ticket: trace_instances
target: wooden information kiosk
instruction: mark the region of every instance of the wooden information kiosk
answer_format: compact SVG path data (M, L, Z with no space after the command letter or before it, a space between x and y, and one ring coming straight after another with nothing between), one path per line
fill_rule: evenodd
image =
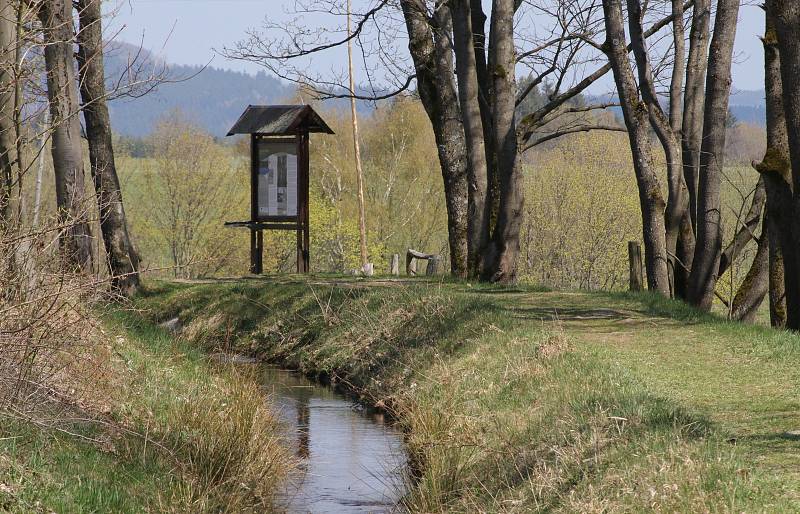
M309 133L335 133L309 105L275 105L271 106L249 106L227 135L247 134L251 135L251 220L224 223L229 227L242 227L250 229L251 253L251 273L259 274L263 273L263 230L286 230L297 231L297 273L307 273L310 269L309 192Z

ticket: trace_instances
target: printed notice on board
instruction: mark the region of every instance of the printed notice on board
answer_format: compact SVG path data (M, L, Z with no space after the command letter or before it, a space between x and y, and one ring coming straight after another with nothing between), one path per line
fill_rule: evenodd
M277 142L261 141L259 147L258 178L258 216L296 216L298 208L298 172L296 146L293 142Z

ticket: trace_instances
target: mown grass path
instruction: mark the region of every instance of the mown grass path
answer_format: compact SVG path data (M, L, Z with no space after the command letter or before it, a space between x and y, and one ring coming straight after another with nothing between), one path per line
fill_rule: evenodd
M496 295L512 316L524 323L534 321L559 324L574 343L628 369L655 394L674 400L705 415L726 434L729 443L745 451L754 464L784 477L786 492L800 498L800 480L800 337L757 326L746 326L699 314L681 305L672 305L645 295L637 296L553 292L538 293L520 291Z

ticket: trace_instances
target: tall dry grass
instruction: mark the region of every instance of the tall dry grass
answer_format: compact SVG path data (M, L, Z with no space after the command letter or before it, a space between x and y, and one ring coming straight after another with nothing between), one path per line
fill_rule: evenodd
M295 465L284 445L282 430L254 376L214 366L200 354L193 354L156 326L140 331L114 321L115 312L127 308L121 299L110 297L107 277L71 272L59 262L58 235L65 227L54 222L22 234L20 230L0 232L0 426L4 426L0 441L34 437L43 447L55 438L76 442L73 462L49 460L46 453L36 455L16 452L17 463L29 476L17 496L31 495L54 510L108 509L107 498L129 496L129 507L174 512L230 512L263 511L274 507L278 490ZM141 481L126 479L125 474L136 475L143 466L161 474L154 490L140 491ZM61 505L62 498L49 496L47 483L62 482L76 502ZM98 458L121 474L113 478L92 476ZM85 477L76 483L70 476L75 473Z
M204 511L227 512L257 511L277 505L276 493L281 490L287 477L295 470L294 459L287 450L280 428L280 423L253 377L230 368L224 381L200 385L190 395L171 405L168 421L159 428L184 464L188 467L195 478L194 487L186 500L194 507Z

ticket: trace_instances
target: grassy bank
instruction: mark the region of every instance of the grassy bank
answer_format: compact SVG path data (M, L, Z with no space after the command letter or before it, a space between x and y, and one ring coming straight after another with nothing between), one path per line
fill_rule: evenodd
M0 512L225 512L262 511L272 505L277 488L292 468L292 459L281 444L280 429L256 381L246 374L212 363L202 351L174 339L163 330L128 312L103 313L103 331L82 349L76 349L63 364L64 370L52 380L56 389L69 379L63 398L25 416L8 412L0 412Z
M413 511L528 511L532 509L575 511L798 511L797 437L791 435L799 425L797 402L791 392L800 383L798 338L762 328L733 325L648 296L616 296L468 286L464 284L316 279L270 279L186 284L156 284L138 304L156 322L177 317L186 325L181 336L205 351L219 349L250 353L341 384L368 401L393 408L408 432L408 447L418 476L406 503Z

